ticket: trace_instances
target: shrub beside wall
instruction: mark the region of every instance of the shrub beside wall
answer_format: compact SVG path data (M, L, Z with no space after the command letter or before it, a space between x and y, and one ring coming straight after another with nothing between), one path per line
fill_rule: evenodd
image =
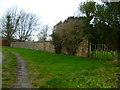
M76 51L76 54L74 55L79 56L88 57L88 40L83 40L79 45ZM65 54L69 54L68 53L65 47L63 47L61 51L61 53Z

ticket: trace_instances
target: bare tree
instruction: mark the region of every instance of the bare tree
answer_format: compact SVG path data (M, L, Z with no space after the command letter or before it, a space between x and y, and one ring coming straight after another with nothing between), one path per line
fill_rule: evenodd
M26 41L31 36L34 31L38 30L40 24L39 23L39 19L36 15L31 13L27 13L23 10L19 10L15 7L11 7L13 8L8 9L6 13L3 15L1 23L2 35L4 37L9 41L9 45L14 39L18 39L20 41Z
M14 35L17 30L18 25L19 21L19 17L17 15L17 8L11 8L7 10L7 11L2 18L1 23L2 37L4 37L8 40L9 44L12 42L15 36L16 35Z
M38 41L46 41L48 36L48 32L49 28L48 25L44 25L41 29L37 36L38 37Z
M34 31L38 30L39 26L38 22L39 20L39 19L36 15L31 13L27 13L22 10L20 12L19 18L20 17L19 25L18 29L16 33L20 41L26 41L28 38L29 40L29 38L32 34Z

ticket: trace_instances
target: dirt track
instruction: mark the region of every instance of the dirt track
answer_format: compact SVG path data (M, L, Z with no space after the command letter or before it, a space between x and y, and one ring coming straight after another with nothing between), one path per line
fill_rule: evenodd
M15 82L14 87L15 88L31 88L31 84L27 73L27 67L24 60L16 53L13 52L14 55L16 56L18 65L17 73Z

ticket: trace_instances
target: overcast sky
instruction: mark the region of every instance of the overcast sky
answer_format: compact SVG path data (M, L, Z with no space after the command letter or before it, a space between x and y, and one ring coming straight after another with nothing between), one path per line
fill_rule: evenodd
M51 26L55 25L57 23L61 20L63 20L70 16L73 16L76 11L78 10L79 4L82 1L83 2L87 0L0 0L0 15L1 15L5 12L7 8L9 8L13 6L17 6L17 7L25 10L25 11L34 13L40 16L41 20L42 23L45 24L49 24Z

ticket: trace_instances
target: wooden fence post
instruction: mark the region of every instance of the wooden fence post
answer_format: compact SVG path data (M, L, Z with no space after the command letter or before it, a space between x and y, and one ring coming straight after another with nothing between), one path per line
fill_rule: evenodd
M108 44L105 45L107 45L106 48L107 53L106 55L108 58L109 55Z
M95 48L95 58L96 56L96 44L94 44Z

